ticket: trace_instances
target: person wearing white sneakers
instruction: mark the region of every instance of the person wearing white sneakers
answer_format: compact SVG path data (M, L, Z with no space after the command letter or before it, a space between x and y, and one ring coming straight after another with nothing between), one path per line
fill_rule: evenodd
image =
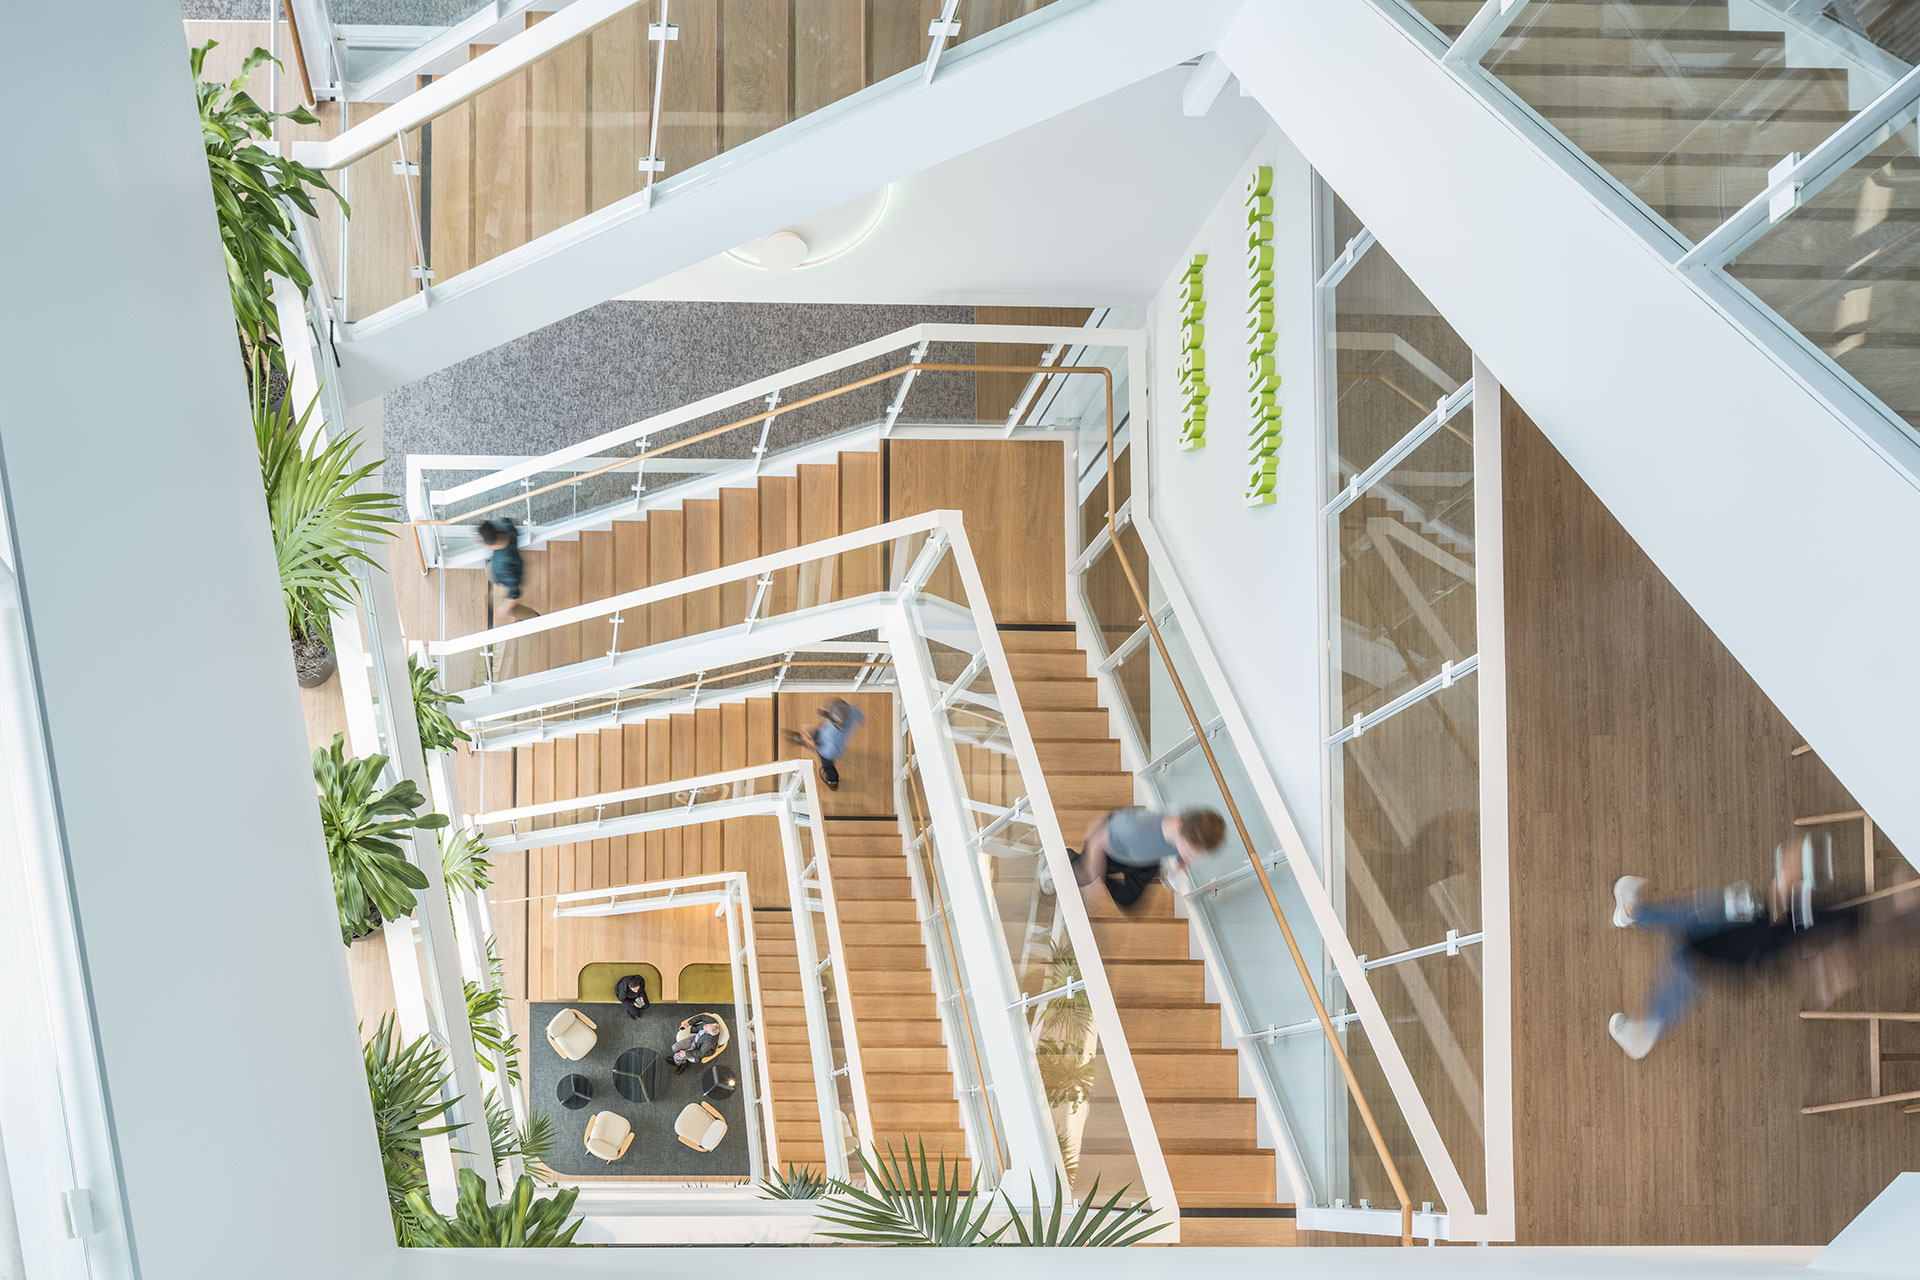
M1662 934L1672 943L1667 959L1652 983L1645 1016L1636 1019L1621 1011L1612 1015L1607 1025L1610 1036L1631 1059L1639 1060L1691 1010L1703 991L1701 967L1708 964L1751 973L1764 961L1799 944L1851 934L1858 919L1855 911L1817 911L1797 922L1792 907L1802 879L1802 863L1786 857L1784 845L1776 854L1777 873L1764 908L1752 885L1744 881L1670 900L1650 902L1645 896L1646 878L1624 875L1614 885L1613 925Z

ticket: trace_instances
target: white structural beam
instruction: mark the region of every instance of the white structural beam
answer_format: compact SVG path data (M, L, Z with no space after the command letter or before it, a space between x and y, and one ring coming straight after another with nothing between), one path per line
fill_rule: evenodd
M878 91L818 111L683 177L670 172L653 185L651 202L632 196L479 266L433 284L431 307L424 297L356 325L339 347L349 399L371 398L724 251L1137 82L1216 44L1241 0L1101 0L1066 10L984 50L950 49L930 86L905 73Z
M108 0L101 4L9 6L0 56L0 103L12 120L44 119L49 103L61 103L59 128L20 130L8 149L13 172L47 183L42 195L0 201L0 242L8 246L4 311L0 313L0 458L28 642L25 661L52 781L53 818L81 960L62 975L62 1006L90 1025L119 1184L105 1171L85 1189L95 1228L52 1275L169 1277L251 1275L306 1280L361 1274L395 1251L291 659L216 219L177 6ZM188 591L148 555L155 531L197 562ZM324 1206L325 1226L289 1243L290 1205ZM218 1020L246 1050L229 1070L217 1065L210 1033ZM10 1181L28 1188L45 1172L15 1165L9 1132ZM74 53L83 49L88 90L74 93ZM137 693L114 678L137 652ZM27 1028L9 1023L0 1038L18 1048Z
M1792 366L1694 285L1626 221L1625 203L1486 105L1374 4L1246 5L1220 50L1240 79L1361 218L1696 611L1897 845L1920 858L1920 792L1911 779L1920 751L1920 669L1907 638L1920 633L1920 594L1895 587L1907 574L1900 551L1920 524L1920 459L1912 448L1843 413L1813 367ZM1817 587L1818 601L1847 601L1845 608L1808 607L1782 623L1798 592ZM1913 465L1894 466L1890 450L1904 450Z

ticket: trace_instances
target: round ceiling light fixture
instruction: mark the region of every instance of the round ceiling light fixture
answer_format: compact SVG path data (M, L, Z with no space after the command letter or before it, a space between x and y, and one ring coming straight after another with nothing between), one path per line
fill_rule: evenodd
M810 251L809 243L801 235L790 229L783 229L765 237L758 246L758 265L770 271L781 273L791 271L802 264Z
M728 257L744 265L779 273L816 267L839 258L865 242L879 226L891 201L891 185L801 220L750 243L726 251Z

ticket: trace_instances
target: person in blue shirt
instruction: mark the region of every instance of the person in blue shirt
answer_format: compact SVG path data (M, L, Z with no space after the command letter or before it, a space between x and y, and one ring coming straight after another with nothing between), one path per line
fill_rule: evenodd
M788 740L813 750L819 758L821 779L829 790L836 790L841 782L837 764L844 756L852 736L865 722L864 713L843 699L835 698L815 712L821 719L812 730L784 731Z
M1223 843L1226 835L1225 821L1217 811L1196 809L1168 815L1137 807L1111 811L1088 829L1080 852L1069 850L1078 884L1084 889L1101 884L1119 908L1132 908L1159 877L1163 861L1174 859L1186 866Z
M509 518L483 520L476 528L476 537L490 552L487 562L487 575L505 609L505 616L510 622L538 616L537 612L521 602L524 580L524 563L519 547L519 534L516 524ZM495 615L495 597L489 595L489 622Z

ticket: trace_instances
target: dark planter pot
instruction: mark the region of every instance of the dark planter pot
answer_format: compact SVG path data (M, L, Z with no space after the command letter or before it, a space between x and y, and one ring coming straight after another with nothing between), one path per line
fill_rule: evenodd
M309 636L295 636L291 642L296 675L299 685L304 688L316 688L326 683L337 670L337 658L323 640Z

